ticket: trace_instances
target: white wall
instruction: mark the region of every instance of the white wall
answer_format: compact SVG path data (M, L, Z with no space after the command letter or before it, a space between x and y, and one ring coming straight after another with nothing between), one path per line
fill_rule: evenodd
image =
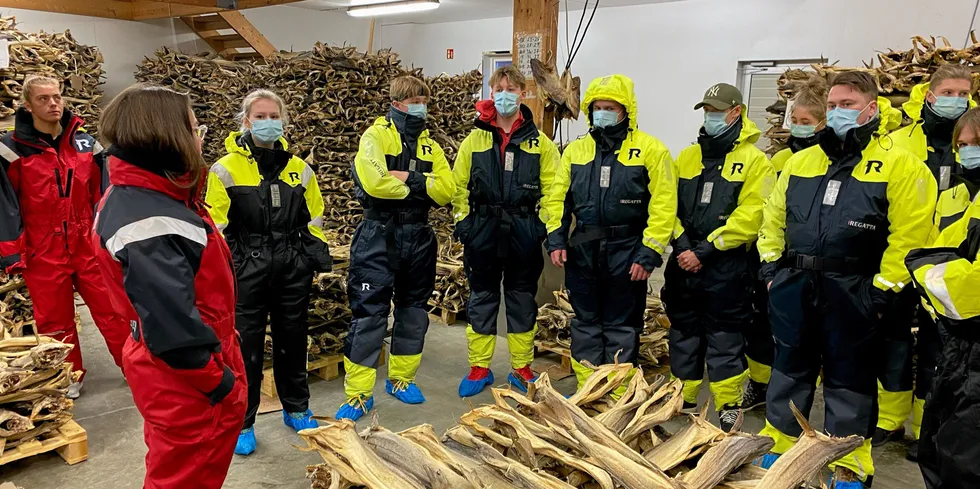
M710 85L722 81L734 84L739 60L783 60L827 57L849 67L871 59L876 50L909 48L912 35L946 35L957 47L963 46L974 10L975 0L946 0L938 3L907 0L687 0L657 4L599 9L573 67L573 73L583 78L583 89L591 79L610 73L623 73L633 78L637 88L640 127L663 140L675 155L694 140L702 116L692 108ZM430 75L441 72L458 73L480 66L482 51L511 49L512 18L436 24L385 26L381 45L396 47L405 63L420 66ZM565 58L564 14L559 21L559 58ZM584 133L584 120L572 125L572 137ZM571 14L572 36L581 11ZM446 48L455 49L455 60L445 60Z
M151 55L160 47L165 45L192 53L207 51L209 47L181 21L168 19L140 22L51 13L18 9L0 9L2 16L15 16L20 30L27 32L62 32L68 29L79 43L97 46L103 54L106 82L103 88L105 95L102 101L106 102L123 89L135 82L133 75L137 66L146 55Z
M242 10L245 16L278 50L297 51L311 50L316 41L339 45L354 45L363 50L367 49L370 20L352 18L344 12L332 11L319 11L286 5ZM376 39L381 29L380 23L376 29Z

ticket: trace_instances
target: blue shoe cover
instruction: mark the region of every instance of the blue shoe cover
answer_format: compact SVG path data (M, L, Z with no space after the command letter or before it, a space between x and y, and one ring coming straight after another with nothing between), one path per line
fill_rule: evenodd
M459 386L458 392L459 396L463 398L475 396L475 395L480 393L486 386L493 384L494 380L493 372L488 370L488 374L485 378L477 380L471 380L467 377L464 377Z
M254 432L254 427L239 434L234 453L238 455L246 456L252 454L256 448L256 438Z
M779 454L767 453L761 458L761 462L759 464L760 467L767 470L771 468L772 466L780 456Z
M425 398L418 387L414 382L409 383L400 381L393 382L390 380L386 380L386 392L405 404L420 404L425 402Z
M508 381L510 385L523 394L527 394L527 385L536 381L538 377L536 376L529 381L525 381L521 376L516 375L512 371L508 376Z
M284 424L298 432L305 429L317 428L318 424L316 420L311 419L312 414L311 410L307 410L305 413L301 413L301 417L297 417L283 410L283 418Z
M338 411L335 416L336 419L349 419L353 421L357 421L369 411L373 408L374 401L373 396L363 400L360 398L351 399L344 403Z

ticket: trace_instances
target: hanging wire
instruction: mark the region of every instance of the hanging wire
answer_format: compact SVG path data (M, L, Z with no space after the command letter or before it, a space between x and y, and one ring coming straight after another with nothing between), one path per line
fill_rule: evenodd
M980 8L980 0L978 0L975 5L973 15L971 18L971 23L966 35L966 39L964 43L964 48L968 47L971 40L971 35L970 35L974 28L974 24L977 16L978 8Z
M597 0L594 6L588 22L585 28L582 33L582 39L578 41L578 45L575 47L573 43L574 51L570 55L568 60L566 64L566 70L569 69L581 46L589 29L594 18L596 12L599 5L599 0ZM589 3L586 0L586 9ZM583 20L584 16L585 10L583 10Z
M588 0L585 0L585 5L583 8L582 15L578 24L571 46L573 49L579 41L579 34L582 26L584 22L586 11L588 7ZM570 49L569 54L569 58L566 64L565 69L569 69L571 62L571 55L572 51Z
M569 13L568 6L569 0L564 0L565 12L565 34L566 54L570 56L571 50L569 39Z

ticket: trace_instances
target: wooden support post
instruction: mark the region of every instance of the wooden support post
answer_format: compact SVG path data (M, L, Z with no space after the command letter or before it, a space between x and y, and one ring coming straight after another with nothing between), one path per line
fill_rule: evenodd
M372 17L370 23L369 32L369 36L366 53L370 54L373 52L373 48L375 33L375 26L376 21L374 17Z
M513 63L523 71L528 81L527 89L528 97L525 103L531 109L537 126L547 134L554 134L554 113L546 114L543 101L538 95L537 88L530 71L529 64L530 57L535 57L543 61L551 54L557 57L559 0L514 0L513 35Z

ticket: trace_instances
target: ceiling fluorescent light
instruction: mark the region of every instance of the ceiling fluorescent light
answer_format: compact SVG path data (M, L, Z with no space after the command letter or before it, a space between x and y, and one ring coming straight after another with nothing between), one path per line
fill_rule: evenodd
M370 17L424 11L436 9L440 6L439 0L404 0L392 2L349 7L346 13L353 17Z

